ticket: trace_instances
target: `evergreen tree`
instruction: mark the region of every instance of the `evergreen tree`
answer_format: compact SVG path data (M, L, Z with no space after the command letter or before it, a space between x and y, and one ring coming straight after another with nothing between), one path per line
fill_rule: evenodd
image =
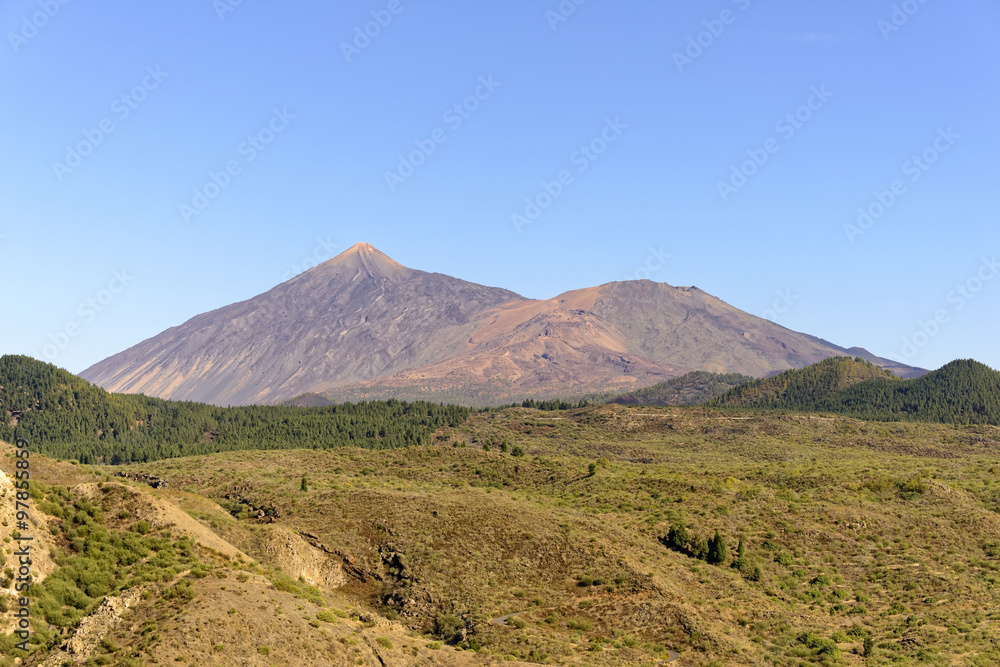
M690 540L690 536L683 522L672 525L669 530L667 538L667 546L681 552L687 552Z
M741 537L738 542L736 556L732 564L733 568L741 570L746 566L748 561L745 552L744 542Z
M727 553L727 545L717 529L714 535L709 541L708 544L706 561L712 564L721 564L726 561Z
M691 553L695 558L702 560L707 560L709 551L709 545L707 539L700 537L693 540L692 544Z

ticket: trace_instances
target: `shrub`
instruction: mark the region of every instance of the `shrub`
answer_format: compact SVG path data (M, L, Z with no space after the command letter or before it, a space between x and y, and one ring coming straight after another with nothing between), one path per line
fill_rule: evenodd
M435 619L434 634L448 642L453 643L460 640L460 636L466 628L464 620L454 614L446 613L439 613Z
M923 493L926 491L926 487L918 477L905 480L897 480L895 483L900 496L905 499L910 498Z
M709 549L708 541L704 538L698 538L693 541L691 547L691 554L696 558L702 560L707 560Z
M393 649L393 644L389 639L382 637L377 637L375 640L378 645L384 648L389 650Z

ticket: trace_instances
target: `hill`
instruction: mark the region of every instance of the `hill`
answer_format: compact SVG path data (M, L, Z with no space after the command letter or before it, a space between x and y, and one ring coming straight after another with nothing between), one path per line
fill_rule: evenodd
M579 396L608 391L623 393L699 370L758 377L845 354L844 348L748 314L695 287L677 287L645 280L613 283L570 291L548 300L527 299L510 291L404 267L369 245L360 244L252 299L205 313L84 370L82 377L111 391L227 405L279 403L313 394L334 402L394 398L478 405L499 405L530 398ZM921 374L922 370L872 358L903 375Z
M139 395L112 394L54 366L27 357L7 355L0 358L0 439L11 441L16 437L26 437L40 453L86 462L127 463L230 450L257 449L355 447L391 449L429 442L432 432L439 427L458 425L469 416L466 408L424 403L385 402L337 405L313 408L258 406L224 408L192 402L175 402Z
M860 383L838 392L815 404L816 409L883 421L914 420L961 424L1000 424L1000 373L974 360L956 360L935 371L916 379L902 381L884 380Z
M754 377L738 374L718 374L701 371L694 371L680 377L630 392L604 402L626 405L652 405L667 406L700 404L716 398L737 386L754 381Z
M770 378L757 380L734 388L718 398L706 403L709 407L729 407L771 410L830 412L865 419L884 421L910 420L960 424L1000 424L1000 373L974 360L956 360L935 371L914 379L900 379L862 359L835 358L826 360L807 368L789 371Z
M833 357L805 368L786 371L775 376L755 380L735 387L707 404L714 407L753 407L769 409L806 410L815 409L816 404L837 392L858 383L877 379L890 380L894 378L892 374L861 358Z
M785 414L733 414L702 408L603 406L553 412L518 408L472 414L463 424L437 430L431 443L398 451L349 448L225 452L117 467L74 465L32 455L32 533L48 535L53 565L29 590L37 651L29 664L110 664L299 665L354 664L362 666L548 664L596 667L656 665L780 665L997 664L1000 660L997 602L1000 579L1000 494L996 482L1000 427L861 422L853 418ZM0 636L0 664L19 656L10 636ZM11 450L0 444L0 470L17 472ZM0 534L11 538L13 521Z

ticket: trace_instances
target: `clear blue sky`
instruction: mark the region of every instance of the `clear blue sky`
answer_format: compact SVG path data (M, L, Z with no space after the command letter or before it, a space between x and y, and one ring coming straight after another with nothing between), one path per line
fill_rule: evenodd
M690 3L585 1L563 17L558 0L512 3L462 0L269 3L261 0L180 0L164 3L5 0L0 8L0 265L6 290L0 352L36 354L74 372L204 311L260 294L309 264L365 240L407 266L507 288L536 299L636 275L676 285L695 285L746 311L836 342L933 369L955 358L973 357L1000 369L1000 269L989 262L999 253L1000 165L1000 6L995 0L907 1L871 0L783 3L743 0ZM858 224L859 206L880 215ZM512 214L535 218L516 226ZM525 199L547 206L533 212Z

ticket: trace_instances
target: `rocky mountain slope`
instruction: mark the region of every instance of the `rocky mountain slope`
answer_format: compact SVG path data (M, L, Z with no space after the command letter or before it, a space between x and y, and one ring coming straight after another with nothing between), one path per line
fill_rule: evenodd
M440 274L405 268L368 244L361 244L255 298L203 314L88 368L81 376L110 390L219 404L277 403L305 394L319 394L333 400L397 397L486 404L533 396L564 396L649 386L694 370L762 376L848 353L844 348L748 314L695 287L677 287L645 280L613 283L567 292L549 300L530 300L503 289L478 285ZM871 357L901 375L920 374L920 370Z

